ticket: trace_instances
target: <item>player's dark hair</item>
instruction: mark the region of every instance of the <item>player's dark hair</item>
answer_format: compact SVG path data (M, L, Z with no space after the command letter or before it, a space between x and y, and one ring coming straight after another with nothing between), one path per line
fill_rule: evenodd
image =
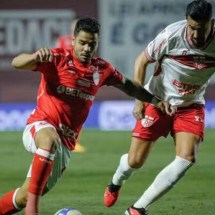
M78 36L76 35L81 31L85 31L87 32L100 34L100 25L96 19L95 18L87 17L82 17L84 18L80 18L77 22L74 30L74 36Z
M202 20L209 21L211 19L212 15L212 4L205 0L195 0L193 1L187 5L186 12L186 18L190 17L194 20L197 21Z

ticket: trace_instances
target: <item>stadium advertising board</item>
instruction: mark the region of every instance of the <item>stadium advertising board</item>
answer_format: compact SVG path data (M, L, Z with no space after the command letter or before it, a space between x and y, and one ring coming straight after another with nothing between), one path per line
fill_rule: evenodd
M186 5L191 1L189 0L178 1L176 0L115 0L99 0L99 15L102 28L101 43L102 43L100 51L101 56L107 59L122 72L125 72L128 77L133 77L133 67L135 59L139 53L143 51L146 46L164 27L173 22L180 20L185 19L185 15ZM215 7L215 2L211 1L214 7ZM149 68L152 72L152 67Z
M10 69L11 59L13 56L18 54L22 52L31 52L38 49L42 47L54 47L56 42L57 37L63 34L68 33L69 29L68 27L72 18L74 17L75 13L70 10L0 10L0 54L1 58L0 65L0 71L6 71Z
M106 101L104 102L95 102L91 110L87 120L84 125L84 128L91 128L105 130L132 130L135 123L135 119L132 115L132 111L134 106L134 101ZM25 126L27 118L35 107L35 103L29 103L25 104L19 103L13 103L9 104L0 104L0 131L11 131L22 130ZM206 128L215 128L215 101L208 101L206 104Z

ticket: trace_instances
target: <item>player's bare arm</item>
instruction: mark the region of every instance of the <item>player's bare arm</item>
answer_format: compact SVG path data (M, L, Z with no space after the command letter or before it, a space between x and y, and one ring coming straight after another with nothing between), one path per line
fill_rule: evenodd
M53 55L50 49L46 48L42 48L40 49L34 53L31 54L27 53L23 53L15 57L12 61L12 65L14 68L26 70L32 70L36 69L37 63L50 62L52 62L53 58Z
M128 95L136 98L141 101L141 102L143 106L143 102L147 102L152 104L162 111L170 115L174 114L175 110L168 102L162 101L161 100L150 93L145 89L138 83L134 81L131 81L131 80L124 77L124 79L121 84L116 85L114 86L120 89Z
M143 85L145 81L147 66L153 61L151 61L146 57L145 52L142 52L137 58L135 62L134 69L134 81L142 86L144 86ZM176 109L169 104L168 102L159 100L160 99L155 100L155 98L153 102L149 102L156 106L158 109L165 113L169 115L173 115L175 113ZM132 113L133 113L133 116L138 120L144 118L145 112L145 106L141 100L137 99L136 98L135 106Z
M124 89L128 91L123 91L132 96L136 98L136 104L133 110L133 114L136 119L139 120L143 118L144 116L145 111L145 107L143 103L143 101L148 102L152 104L158 108L160 110L165 113L169 115L173 115L176 111L177 110L168 103L169 102L163 101L162 101L158 98L154 96L142 87L143 83L144 84L146 73L146 69L149 63L151 63L146 56L144 52L142 52L138 57L135 63L134 81L131 84L131 80L125 79L125 84ZM135 91L135 86L139 90ZM133 84L134 86L131 85Z
M147 57L146 57L144 52L142 52L137 58L134 65L134 80L138 83L143 86L145 79L146 73L146 69L149 63L150 63ZM132 114L133 112L133 116L138 120L144 118L145 114L145 106L142 101L136 99L134 108Z

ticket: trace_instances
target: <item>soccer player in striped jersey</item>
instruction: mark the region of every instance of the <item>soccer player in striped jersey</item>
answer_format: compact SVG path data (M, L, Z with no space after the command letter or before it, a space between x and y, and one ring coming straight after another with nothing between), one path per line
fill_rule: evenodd
M143 166L154 143L162 136L172 135L175 145L175 159L160 172L152 183L135 203L126 210L125 215L143 215L148 214L147 210L150 205L169 191L184 175L187 171L195 162L199 143L204 139L205 115L205 102L204 98L205 90L211 77L215 71L215 30L214 21L212 18L212 4L205 0L195 0L187 5L186 12L186 20L179 21L168 26L162 31L157 36L136 59L135 66L134 80L143 85L147 66L151 63L156 63L153 75L145 86L148 91L162 99L169 101L171 105L178 107L175 116L161 115L153 105L137 100L133 113L137 121L134 128L129 152L121 157L119 165L111 180L110 184L106 187L104 197L104 204L108 207L112 206L117 200L120 189L125 181L130 177L133 172Z

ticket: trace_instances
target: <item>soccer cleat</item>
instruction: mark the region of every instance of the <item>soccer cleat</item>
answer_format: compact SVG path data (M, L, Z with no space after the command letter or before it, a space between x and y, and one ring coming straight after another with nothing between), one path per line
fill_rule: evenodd
M136 208L133 206L132 206L125 211L125 215L148 215L148 212L143 208Z
M122 187L119 185L115 185L112 183L108 185L105 190L104 197L104 205L107 207L112 207L110 206L114 205L118 198L120 189Z

